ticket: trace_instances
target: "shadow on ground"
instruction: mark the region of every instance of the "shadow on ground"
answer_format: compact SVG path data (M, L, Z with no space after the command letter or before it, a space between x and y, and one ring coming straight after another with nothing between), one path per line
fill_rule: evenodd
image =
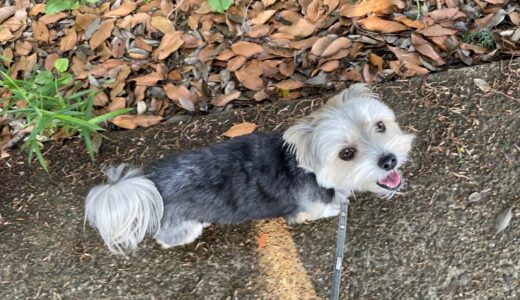
M520 59L439 73L421 78L378 85L376 89L394 109L405 128L416 133L417 142L410 162L404 170L407 183L402 194L389 201L377 199L368 195L358 195L351 203L342 294L350 298L385 299L486 298L517 299L520 295L520 228L518 224L520 153L519 135L520 129ZM61 145L57 144L47 150L51 169L49 176L36 168L28 167L20 156L0 161L2 189L0 196L0 256L2 293L6 299L26 298L63 299L196 299L259 298L263 287L263 276L258 265L256 237L249 224L237 226L211 226L195 244L164 251L148 239L142 248L128 257L118 257L110 254L90 227L83 228L83 201L88 188L101 180L99 165L93 167L78 140ZM166 123L150 129L110 133L112 140L101 145L98 164L127 162L139 165L167 154L217 141L222 133L234 123L249 121L259 124L261 130L281 129L318 106L320 98L296 102L265 105L249 110L228 112L203 118ZM294 227L291 231L303 263L319 296L325 299L329 293L337 219L332 219ZM503 232L495 235L495 221L498 213L513 206L512 224ZM474 83L474 78L480 78L491 84L492 90L485 94ZM480 191L481 200L468 202L468 195Z

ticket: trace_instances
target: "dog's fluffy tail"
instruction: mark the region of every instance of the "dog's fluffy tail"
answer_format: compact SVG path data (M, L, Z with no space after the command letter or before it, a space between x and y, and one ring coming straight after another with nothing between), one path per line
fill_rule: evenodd
M85 218L100 234L110 251L117 254L125 254L125 251L137 248L138 243L142 241L146 233L155 234L159 231L163 212L163 203L162 198L154 183L143 175L142 170L129 168L124 164L117 167L111 167L104 171L108 179L108 183L96 186L91 189L86 199Z

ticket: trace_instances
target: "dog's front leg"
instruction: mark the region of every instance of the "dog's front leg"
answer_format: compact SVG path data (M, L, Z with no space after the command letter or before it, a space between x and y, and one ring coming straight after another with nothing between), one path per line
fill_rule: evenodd
M326 218L333 217L339 215L340 211L340 203L347 200L351 193L347 191L340 191L336 190L335 192L334 199L332 203L325 204L325 206L320 217L318 218Z

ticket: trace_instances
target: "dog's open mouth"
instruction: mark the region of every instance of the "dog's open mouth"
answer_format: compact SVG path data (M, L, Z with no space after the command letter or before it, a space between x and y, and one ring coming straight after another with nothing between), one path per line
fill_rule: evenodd
M388 176L378 181L377 184L381 187L390 190L397 190L400 188L401 182L401 178L399 174L396 170L392 170L388 175Z

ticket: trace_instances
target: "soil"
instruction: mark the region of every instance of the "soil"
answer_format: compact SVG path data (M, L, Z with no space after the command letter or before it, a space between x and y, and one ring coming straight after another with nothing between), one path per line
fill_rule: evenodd
M520 59L442 72L428 76L376 85L375 89L395 111L402 126L418 135L412 156L404 169L405 185L402 192L390 201L378 199L371 195L357 195L351 200L341 298L394 299L435 299L440 298L469 299L517 299L520 295L520 210L520 162ZM260 271L256 236L251 224L232 226L210 226L194 244L164 251L150 239L145 240L140 249L126 258L110 254L92 228L83 223L84 198L89 188L102 180L101 166L124 162L141 165L163 156L222 140L221 134L233 124L245 121L257 123L260 131L283 128L318 107L329 95L320 95L302 101L271 104L190 119L177 118L145 130L110 132L100 148L97 163L91 163L79 139L57 143L45 148L51 172L47 174L35 164L28 166L24 157L15 155L0 162L2 190L0 197L0 277L4 299L38 298L54 299L258 299L264 287L265 274ZM290 227L302 263L319 297L327 298L330 290L337 218ZM513 215L509 226L501 233L496 234L495 225L498 214L512 206ZM477 77L491 84L492 90L484 94L473 82ZM482 198L472 203L467 198L477 191Z

